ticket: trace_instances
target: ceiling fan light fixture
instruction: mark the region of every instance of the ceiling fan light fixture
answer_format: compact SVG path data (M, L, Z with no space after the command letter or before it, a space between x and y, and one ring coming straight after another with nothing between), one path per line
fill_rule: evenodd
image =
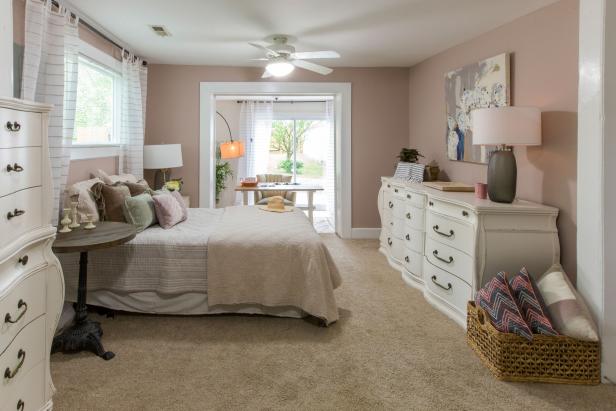
M272 76L277 77L282 77L287 75L291 73L294 69L294 65L287 61L274 61L269 63L266 67L267 72L271 74Z

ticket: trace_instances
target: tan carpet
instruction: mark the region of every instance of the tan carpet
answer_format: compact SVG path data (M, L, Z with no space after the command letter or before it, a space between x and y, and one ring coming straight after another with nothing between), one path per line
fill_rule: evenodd
M114 319L103 319L105 347L117 354L109 363L86 353L71 355L56 354L52 358L52 374L58 391L55 397L55 410L198 410L221 409L448 409L463 410L486 409L616 409L616 387L603 385L594 387L507 383L495 381L467 346L463 329L429 306L419 292L404 285L400 277L377 251L377 241L343 241L330 234L326 240L345 280L337 295L342 320L327 329L317 327L303 320L240 316L168 317L120 314Z

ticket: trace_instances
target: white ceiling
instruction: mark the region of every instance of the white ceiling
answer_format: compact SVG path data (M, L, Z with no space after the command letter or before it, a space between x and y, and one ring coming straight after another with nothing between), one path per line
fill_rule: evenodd
M151 63L248 66L260 64L248 60L262 56L260 52L246 43L276 33L295 35L299 40L295 45L298 51L308 51L334 49L343 56L338 60L322 60L325 65L350 67L411 66L431 56L556 1L552 0L104 0L72 0L69 4L82 15L96 23ZM162 38L155 35L147 25L164 25L173 37Z

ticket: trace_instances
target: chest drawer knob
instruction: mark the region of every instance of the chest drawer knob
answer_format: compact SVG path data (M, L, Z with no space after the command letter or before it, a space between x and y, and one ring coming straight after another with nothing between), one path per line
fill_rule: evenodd
M405 262L409 263L410 262L410 258L407 256L405 256Z
M21 399L19 399L17 403L16 410L19 411L24 411L25 407L25 402Z
M451 283L448 283L447 286L444 286L437 281L437 278L434 274L431 278L432 282L443 290L448 291L452 289L452 287Z
M21 124L15 121L13 122L8 121L6 124L6 129L11 132L16 132L20 130L21 128Z
M390 207L388 208L393 208L394 206L393 202L389 201L388 206Z
M21 299L20 299L17 305L17 309L18 311L24 308L20 313L15 319L13 319L10 313L6 313L4 321L5 323L14 324L18 322L23 318L26 313L28 309L28 306L26 302Z
M7 219L10 220L13 218L24 215L25 214L25 210L21 210L16 208L14 211L10 212L7 213Z
M429 206L434 206L434 203L431 201L429 201Z
M407 199L411 199L411 195L409 194L407 194L406 197Z
M389 184L387 184L387 188L391 188L391 185Z
M439 230L439 225L435 225L434 227L433 225L433 231L442 236L447 237L451 237L455 234L453 230L449 230L449 233L445 233Z
M18 259L18 263L22 264L24 266L28 264L29 259L28 255L24 255L24 256Z
M411 213L409 212L406 213L406 218L409 219L411 219Z
M410 241L410 235L408 234L407 233L405 237L406 239L406 240Z
M17 357L19 361L19 364L12 370L8 367L5 369L4 376L5 379L11 379L15 377L23 365L25 361L26 356L26 352L22 349L19 349Z
M20 172L24 171L24 168L18 164L16 163L12 164L14 165L8 164L6 167L7 172L12 172L12 171L16 172Z
M445 259L439 256L438 254L438 250L434 250L433 252L433 256L439 260L445 263L449 264L453 263L454 259L452 256L448 256L450 257L447 259Z
M394 189L395 193L398 193L400 191L398 189Z
M388 237L387 242L390 247L392 245L392 241L390 237Z
M468 217L469 215L470 214L466 211L464 210L463 209L462 214L464 217Z

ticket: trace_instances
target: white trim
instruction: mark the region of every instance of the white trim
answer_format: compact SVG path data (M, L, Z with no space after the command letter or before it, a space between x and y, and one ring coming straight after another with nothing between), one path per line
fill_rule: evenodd
M70 157L71 161L76 160L94 159L98 158L115 157L119 156L120 152L120 145L114 144L102 144L98 145L94 144L72 144L70 151Z
M380 228L352 228L352 239L379 239L381 230Z
M603 382L616 382L616 298L616 279L613 268L616 264L616 256L613 251L616 247L616 217L612 211L616 206L616 190L614 183L616 168L613 159L616 154L616 141L613 137L616 132L616 121L613 114L616 110L616 85L611 74L616 66L616 51L613 40L616 34L616 8L612 1L602 0L581 0L580 4L579 45L578 143L577 187L577 288L586 301L598 325L602 343L601 370Z
M334 97L336 121L336 226L336 232L343 238L351 238L352 196L351 188L352 178L351 171L351 83L320 82L316 83L292 82L201 82L200 87L200 155L199 178L199 207L214 207L214 163L213 159L215 127L215 111L216 97L227 95L235 96L240 95L330 95Z
M79 44L78 53L104 66L113 71L118 75L121 76L122 70L122 63L118 60L88 43L80 39L79 40Z

